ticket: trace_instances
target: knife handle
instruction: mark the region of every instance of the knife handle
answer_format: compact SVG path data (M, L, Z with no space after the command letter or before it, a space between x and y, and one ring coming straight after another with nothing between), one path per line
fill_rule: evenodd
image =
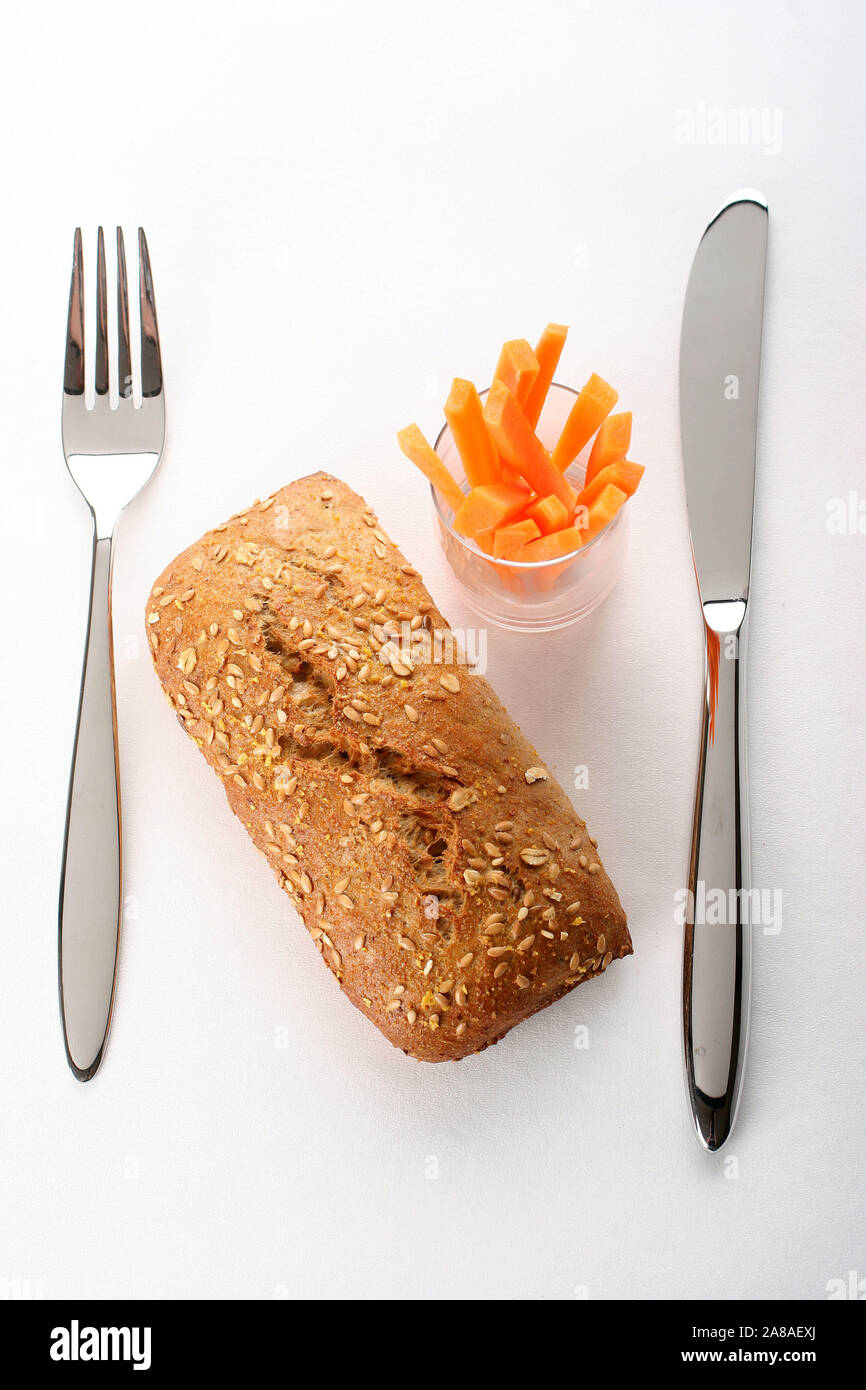
M69 789L60 891L58 968L61 1014L67 1059L74 1074L81 1081L89 1080L99 1067L107 1036L114 994L120 923L121 889L121 853L114 669L111 618L111 537L97 538L94 522L93 554L87 635Z
M725 1143L733 1127L740 1094L748 1033L751 952L750 903L751 878L746 735L746 670L747 604L743 601L703 604L706 637L705 688L685 923L683 973L683 1028L687 1093L698 1137L705 1148L715 1152Z

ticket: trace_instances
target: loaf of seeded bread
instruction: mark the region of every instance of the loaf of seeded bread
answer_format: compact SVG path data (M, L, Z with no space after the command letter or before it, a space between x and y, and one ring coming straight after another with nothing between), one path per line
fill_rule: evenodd
M585 825L481 675L474 674L423 584L360 497L339 480L321 472L301 479L204 536L169 565L151 591L145 618L155 666L170 704L223 783L229 803L272 868L342 990L394 1045L422 1061L456 1060L496 1042L514 1025L632 952L626 917Z

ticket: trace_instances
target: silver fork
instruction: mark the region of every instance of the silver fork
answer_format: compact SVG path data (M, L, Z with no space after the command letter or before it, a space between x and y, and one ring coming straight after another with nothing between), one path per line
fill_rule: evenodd
M121 815L118 775L117 734L111 613L112 535L117 519L153 473L163 452L165 425L163 377L150 262L144 232L139 228L140 358L141 404L134 404L125 249L121 228L117 228L117 351L112 370L119 398L115 408L110 404L105 242L102 227L98 228L94 402L88 408L85 392L83 257L81 231L76 229L69 306L62 408L62 441L67 466L90 511L94 527L89 614L69 790L60 889L59 926L59 992L66 1056L78 1080L88 1081L99 1068L107 1038L114 997L122 902Z

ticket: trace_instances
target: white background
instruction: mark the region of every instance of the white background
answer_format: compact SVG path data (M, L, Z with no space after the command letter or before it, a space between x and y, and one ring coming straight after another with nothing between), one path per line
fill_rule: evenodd
M863 489L864 11L850 3L472 4L425 5L19 6L5 12L0 84L5 213L0 224L0 431L3 440L2 919L0 965L0 1292L106 1296L826 1297L827 1281L866 1271L861 1181L864 1138L864 536L827 534L828 501ZM468 623L433 535L426 487L397 454L393 433L413 418L435 435L451 375L487 382L503 338L536 335L548 318L572 325L560 378L579 385L593 369L614 380L635 421L632 453L648 470L634 509L628 570L610 601L580 628L540 639L489 632L489 678L568 788L577 763L590 766L590 789L576 794L629 913L636 955L461 1065L420 1066L393 1050L341 997L205 764L168 711L150 667L141 615L149 585L167 560L209 526L303 472L326 466L364 492L456 625ZM676 368L683 289L701 230L720 202L743 185L768 195L771 229L754 558L750 737L755 884L783 891L782 932L756 937L753 1027L744 1104L727 1163L698 1150L683 1103L678 1012L681 945L672 900L686 873L699 701L699 634L678 442ZM112 1039L98 1079L77 1085L63 1060L55 986L56 891L84 621L88 524L59 452L60 382L72 230L83 224L91 270L97 222L148 230L163 345L170 422L164 464L119 528L115 617L125 832L127 914ZM770 138L732 146L686 141L685 110L699 134L709 108L764 108ZM573 1046L578 1024L589 1026L589 1050Z

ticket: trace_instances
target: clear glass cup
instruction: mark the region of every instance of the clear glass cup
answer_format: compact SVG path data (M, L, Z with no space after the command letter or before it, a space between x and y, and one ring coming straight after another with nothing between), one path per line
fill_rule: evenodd
M545 632L563 628L583 619L603 602L613 589L622 571L628 540L628 501L602 531L570 557L532 563L491 559L471 540L458 534L453 527L453 512L431 487L433 504L443 549L467 604L480 616L499 627L522 632ZM553 382L536 431L547 448L553 449L578 392ZM446 423L435 442L436 451L462 487L466 476L450 428ZM585 464L576 461L565 473L577 492L583 487Z

